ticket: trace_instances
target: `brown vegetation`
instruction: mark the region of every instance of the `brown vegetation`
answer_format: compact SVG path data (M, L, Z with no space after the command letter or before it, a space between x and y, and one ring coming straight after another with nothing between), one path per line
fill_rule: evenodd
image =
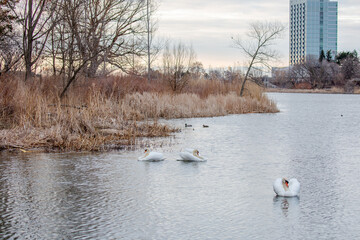
M259 112L278 112L276 105L262 94L262 90L254 84L248 84L246 97L239 97L240 83L226 83L218 81L205 80L191 81L184 93L175 93L165 88L163 83L156 81L149 84L143 78L125 77L111 77L94 81L86 80L79 81L71 88L66 97L60 100L59 94L61 90L60 81L54 77L40 80L36 79L27 82L11 77L2 76L0 80L0 149L17 148L25 149L40 148L49 151L100 151L134 144L137 137L153 137L166 136L177 130L157 123L157 118L175 118L219 116L229 114Z
M332 88L321 89L317 89L299 88L294 88L290 89L284 88L268 88L264 91L269 92L290 93L315 93L334 94L344 94L346 93L343 88L337 87L330 87ZM359 93L359 89L355 90L354 89L354 93Z

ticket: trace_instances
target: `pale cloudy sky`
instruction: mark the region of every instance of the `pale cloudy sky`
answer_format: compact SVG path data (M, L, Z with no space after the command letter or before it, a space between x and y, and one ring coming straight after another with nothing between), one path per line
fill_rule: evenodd
M159 7L156 14L158 19L158 36L175 41L181 41L187 44L192 44L197 54L198 60L202 62L205 68L212 67L225 67L237 65L243 65L244 61L241 56L240 51L231 47L231 36L245 34L251 21L264 20L275 20L283 22L287 27L289 24L289 0L276 0L276 1L264 0L159 0ZM338 51L347 50L360 50L360 0L338 0L339 9L338 22ZM289 53L289 35L287 29L283 39L278 41L277 48L281 54L282 58L278 66L284 66L288 64Z

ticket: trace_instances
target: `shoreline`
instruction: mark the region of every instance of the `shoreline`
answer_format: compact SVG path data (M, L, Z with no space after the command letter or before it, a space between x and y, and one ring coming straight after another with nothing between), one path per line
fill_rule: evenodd
M338 88L332 87L334 88L326 89L295 89L277 88L264 88L264 92L286 93L304 93L323 94L360 94L360 89L358 88L355 89L353 93L346 93L344 89L342 88Z
M170 125L160 123L159 119L174 119L225 116L232 114L259 113L274 113L279 111L274 101L268 98L261 87L254 83L247 82L243 97L239 96L242 85L241 81L223 82L216 80L195 79L188 82L185 89L175 92L161 79L155 80L150 85L145 78L122 77L113 77L91 80L83 79L69 89L66 95L62 99L59 94L62 88L61 81L55 77L51 77L40 82L35 79L26 82L18 78L8 78L0 83L0 151L28 152L104 152L136 146L145 146L146 142L151 143L151 138L170 136L180 130Z
M180 128L174 128L164 123L160 123L161 126L169 129L169 132L158 136L140 136L134 137L130 140L121 138L115 138L115 143L106 144L98 146L96 149L81 149L73 150L75 149L65 150L59 147L49 146L38 147L34 147L23 145L3 144L2 145L0 141L0 153L4 152L15 153L29 153L33 154L44 153L101 153L116 151L126 150L138 147L148 147L146 143L147 142L152 139L164 138L173 136L177 133L184 130ZM258 112L254 112L238 113L234 113L223 115L196 117L175 118L169 119L163 119L149 120L150 122L158 124L157 122L163 120L181 119L204 118L212 118L228 116L232 115L255 114L261 114L278 113L276 112ZM111 135L110 132L117 131L116 129L105 129L109 131L109 135ZM1 135L4 130L0 130Z
M79 134L75 133L68 135L59 136L59 134L63 129L44 128L14 129L4 129L0 130L0 152L27 153L72 153L77 152L81 153L86 152L106 152L118 150L123 150L138 145L142 145L141 138L146 139L165 137L168 137L181 130L164 124L160 124L156 121L149 121L145 123L135 122L128 129L124 130L105 128L100 128L90 133ZM10 141L6 141L7 136L11 135L12 139Z
M262 94L260 98L240 97L235 93L231 93L220 95L211 95L203 99L194 94L162 94L146 92L142 94L138 93L128 95L121 99L113 100L99 98L93 99L84 108L69 108L60 103L53 105L35 103L38 107L31 113L26 112L30 107L23 106L27 117L31 114L32 118L25 118L14 126L0 129L0 151L31 153L48 152L106 152L146 144L140 139L144 138L148 140L152 138L171 136L180 130L169 125L159 123L158 119L170 119L224 116L234 114L263 113L274 113L279 111L275 103ZM71 106L79 106L72 102Z

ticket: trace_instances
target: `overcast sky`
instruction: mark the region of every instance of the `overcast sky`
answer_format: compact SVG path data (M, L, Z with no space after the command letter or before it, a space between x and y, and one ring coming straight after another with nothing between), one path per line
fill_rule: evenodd
M202 62L205 68L212 67L225 67L239 65L243 65L244 61L241 56L240 51L231 47L231 36L241 35L246 33L249 22L260 20L266 20L270 21L277 20L289 26L289 0L277 0L275 1L263 0L159 0L159 6L156 16L158 19L158 30L157 35L162 38L166 38L175 41L181 41L187 44L192 44L197 56L198 60ZM338 51L360 49L360 0L339 0L338 31ZM283 39L278 41L277 48L282 56L281 61L277 66L284 66L288 65L289 53L289 36L287 28Z

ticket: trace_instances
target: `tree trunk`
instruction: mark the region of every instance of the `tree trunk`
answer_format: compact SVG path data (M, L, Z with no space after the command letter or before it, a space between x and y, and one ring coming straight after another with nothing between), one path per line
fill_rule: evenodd
M33 45L32 47L33 41L33 30L34 32L33 25L32 12L33 4L33 0L29 0L28 3L28 21L27 25L28 27L26 39L27 43L27 47L24 49L25 53L24 52L25 62L26 71L25 76L25 81L29 79L31 79L32 75L31 66L32 68L32 51Z
M148 63L148 74L147 79L149 84L150 83L150 79L151 75L150 75L151 70L150 61L150 23L149 6L149 0L147 0L147 47Z
M243 96L243 92L244 90L245 84L247 80L250 69L250 67L249 67L246 74L244 78L244 80L241 87L240 96L241 98Z
M252 67L257 54L258 50L257 50L247 70L246 74L244 78L244 81L243 81L240 93L240 97L244 96L243 95L243 93L245 85L246 82L249 74Z
M95 58L94 58L90 61L90 65L89 66L86 70L86 73L88 77L92 78L96 77L96 74L98 69L100 65L100 63L97 57Z

